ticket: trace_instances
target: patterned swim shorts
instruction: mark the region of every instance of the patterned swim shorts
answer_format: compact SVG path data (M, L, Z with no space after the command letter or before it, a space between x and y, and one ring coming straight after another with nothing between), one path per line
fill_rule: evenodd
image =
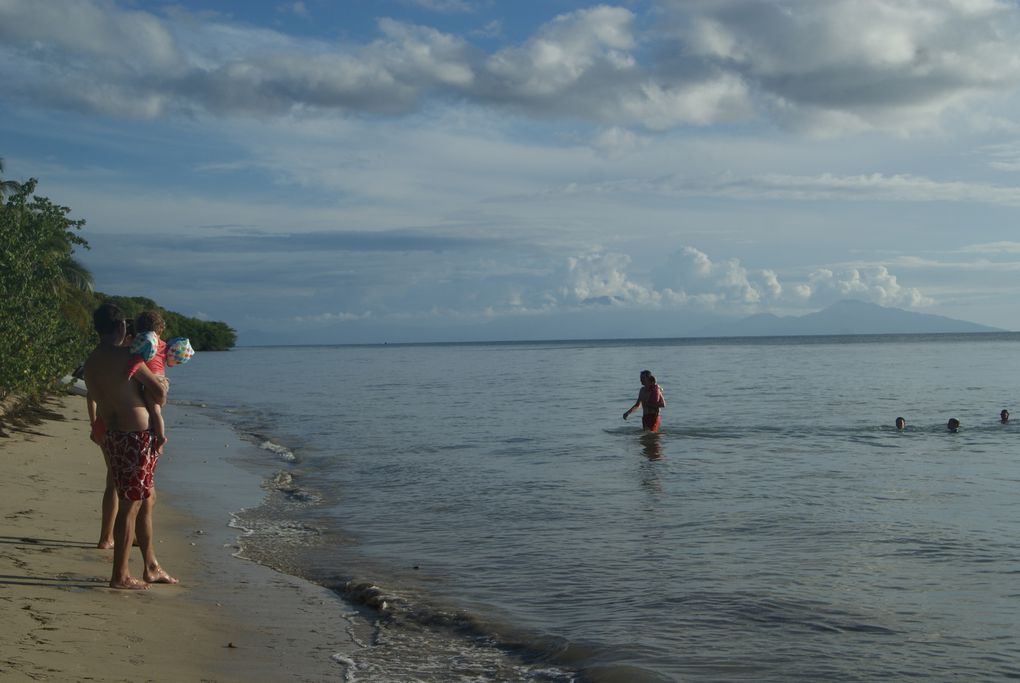
M147 499L151 494L153 486L153 477L159 455L154 450L155 437L151 430L132 432L107 431L103 446L108 454L115 484L121 498L134 501Z

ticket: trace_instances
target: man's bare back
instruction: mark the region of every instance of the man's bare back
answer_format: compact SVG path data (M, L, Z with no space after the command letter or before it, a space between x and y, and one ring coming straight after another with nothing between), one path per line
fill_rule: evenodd
M139 389L139 384L143 385L156 396L165 395L163 384L143 364L136 372L133 379L129 379L128 373L132 363L132 357L129 349L100 343L85 362L84 373L89 397L96 401L98 413L109 430L124 432L143 431L149 429L149 415Z

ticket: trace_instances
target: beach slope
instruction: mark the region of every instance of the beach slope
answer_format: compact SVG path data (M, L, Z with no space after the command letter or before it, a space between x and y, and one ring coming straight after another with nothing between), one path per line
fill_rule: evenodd
M197 520L173 508L173 498L161 494L156 515L157 552L163 565L182 580L181 586L153 585L148 591L119 591L108 588L113 551L97 549L100 504L105 473L100 450L88 440L84 400L77 396L52 400L28 415L5 421L0 439L0 619L0 680L205 681L342 680L354 614L333 594L325 589L232 557L237 572L212 571L198 530L227 520ZM139 553L132 553L132 573L141 576Z

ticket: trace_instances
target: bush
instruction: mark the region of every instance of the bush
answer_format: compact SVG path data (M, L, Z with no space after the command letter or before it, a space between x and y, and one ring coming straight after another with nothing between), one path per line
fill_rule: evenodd
M72 220L67 217L70 209L52 203L44 197L31 196L37 182L33 179L25 183L0 206L0 401L14 393L36 396L79 363L91 341L80 325L81 292L69 284L66 277L75 247L88 245L76 232L84 225L84 220Z

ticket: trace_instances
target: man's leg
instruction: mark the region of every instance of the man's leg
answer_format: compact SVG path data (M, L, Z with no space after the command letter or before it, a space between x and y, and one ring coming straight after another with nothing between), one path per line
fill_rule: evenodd
M114 558L112 576L109 584L111 588L128 589L148 589L148 584L131 576L129 568L129 554L134 539L136 522L141 505L141 501L133 501L124 499L120 501L114 525Z
M103 453L106 464L106 482L102 502L101 537L96 546L101 549L114 548L114 527L118 509L119 497L110 463L109 456L104 449Z
M167 573L159 564L155 554L153 534L153 513L156 497L156 491L153 487L149 497L143 501L139 512L137 528L139 544L141 549L145 568L143 575L144 580L149 583L162 583L175 584L179 581Z

